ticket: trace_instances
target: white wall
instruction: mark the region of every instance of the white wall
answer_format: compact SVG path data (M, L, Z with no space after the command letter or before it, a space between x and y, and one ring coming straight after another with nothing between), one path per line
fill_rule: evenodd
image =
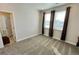
M66 40L66 41L75 45L76 45L77 41L78 41L79 31L79 4L73 4L71 7L71 11L69 20L68 29Z
M16 28L17 35L18 39L17 37L18 41L20 39L28 38L26 37L33 35L37 35L38 33L39 26L38 28L39 24L39 22L38 11L34 9L31 8L33 7L29 7L25 8L26 6L23 7L23 5L20 10L16 15L17 16L15 22L16 22L16 26L15 24Z
M39 34L39 29L38 31L39 27L39 15L38 17L39 13L38 15L38 10L32 7L34 7L34 6L27 4L0 4L0 11L5 11L3 12L7 11L13 13L14 13L14 22L16 34L16 41L19 41L24 39L25 38L26 38Z
M4 47L1 34L0 32L0 48Z
M54 9L57 10L62 10L67 8L65 7L71 6L71 10L70 14L68 27L67 31L66 42L70 43L71 44L76 45L77 41L78 41L79 31L79 4L67 4L69 5L65 5L57 7L55 7L44 11L49 12L51 12L49 11ZM60 36L61 32L62 31L54 30L54 38L59 39L60 39L61 35ZM48 29L45 29L45 31L46 33L44 34L48 36L47 32L48 34Z

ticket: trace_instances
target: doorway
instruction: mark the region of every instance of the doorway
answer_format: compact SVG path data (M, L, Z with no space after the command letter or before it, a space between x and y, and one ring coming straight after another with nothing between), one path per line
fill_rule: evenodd
M13 14L12 13L8 13L8 12L0 12L0 32L1 32L2 38L5 38L5 39L3 39L3 43L7 43L3 45L6 45L6 44L12 44L16 42L16 35L15 35L14 20L13 20ZM6 38L6 37L8 37ZM8 39L7 39L8 38Z

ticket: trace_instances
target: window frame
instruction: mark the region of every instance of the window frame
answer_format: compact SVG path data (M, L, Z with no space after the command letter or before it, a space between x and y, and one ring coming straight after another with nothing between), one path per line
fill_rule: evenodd
M64 10L56 10L55 13L54 22L53 29L55 30L62 31L63 30L63 26L62 29L55 28L55 22L56 12L60 12L65 11L64 19L62 19L65 20L66 13L66 9L62 9ZM63 25L64 25L64 21L63 21Z
M49 24L47 28L45 24L46 21L44 17L44 28L49 29L50 25L50 21L49 19ZM51 12L46 12L45 15L48 14L50 14L50 20L51 18Z

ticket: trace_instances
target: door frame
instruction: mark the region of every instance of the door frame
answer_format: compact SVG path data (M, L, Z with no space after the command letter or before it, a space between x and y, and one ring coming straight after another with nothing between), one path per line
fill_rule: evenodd
M14 12L10 11L0 11L0 13L7 13L5 14L9 13L10 14L10 18L11 22L10 20L11 24L11 28L13 29L11 29L13 34L14 41L16 42L16 33L15 24L15 20L14 15L15 17ZM12 28L12 26L13 26L13 27Z

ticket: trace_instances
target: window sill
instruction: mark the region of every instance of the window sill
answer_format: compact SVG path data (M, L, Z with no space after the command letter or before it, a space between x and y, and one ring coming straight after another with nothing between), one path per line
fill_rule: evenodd
M53 29L57 31L61 31L63 30L57 29Z

